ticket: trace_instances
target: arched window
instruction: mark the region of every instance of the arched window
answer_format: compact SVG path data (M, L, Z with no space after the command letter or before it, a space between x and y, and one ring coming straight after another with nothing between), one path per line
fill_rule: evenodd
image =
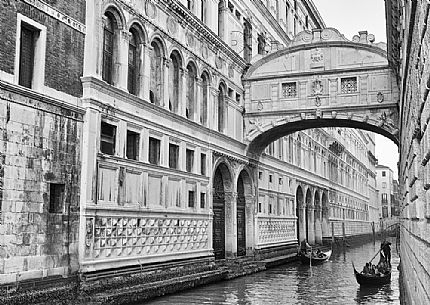
M296 153L297 157L296 159L297 161L297 165L300 166L301 166L301 138L299 134L297 138L297 143L296 147L297 151Z
M225 86L222 84L219 85L218 102L218 120L217 125L219 133L220 132L224 132L225 124L225 91L226 93Z
M218 4L218 36L222 38L223 37L224 29L224 16L225 4L224 0L220 0Z
M102 79L108 83L113 85L114 62L115 40L115 31L117 28L117 23L114 17L111 12L106 12L104 20L103 43L103 62Z
M179 99L180 77L180 68L182 65L182 61L180 55L175 50L170 56L171 63L169 67L169 110L175 113L178 113L179 103Z
M159 105L161 104L163 85L163 69L162 67L163 63L162 58L163 60L163 55L161 47L159 42L155 40L151 43L150 60L151 64L150 79L150 102Z
M193 120L194 118L195 102L196 74L196 70L195 65L191 63L187 65L186 91L186 117L189 119Z
M139 40L138 35L135 29L131 29L130 32L129 44L128 59L128 89L129 93L137 95L138 91L138 87L139 65Z
M201 92L201 96L200 119L200 123L205 126L207 125L207 113L208 101L209 91L208 93L209 87L209 77L206 72L201 75L202 82L201 80L201 84L202 85Z

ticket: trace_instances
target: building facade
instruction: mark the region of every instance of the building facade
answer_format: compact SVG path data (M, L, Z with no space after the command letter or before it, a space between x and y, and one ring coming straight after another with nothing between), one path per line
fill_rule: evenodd
M378 200L380 208L379 210L380 218L392 218L392 210L394 207L394 186L393 171L389 167L382 165L378 164L376 167L376 178L378 194Z
M0 68L2 153L0 175L1 228L0 284L12 285L24 280L39 280L54 276L66 278L76 275L103 273L106 277L131 267L141 268L164 263L211 262L226 258L249 257L262 258L294 252L299 241L306 239L312 243L320 243L326 240L371 233L376 224L374 199L376 195L375 178L374 137L369 132L342 128L313 129L288 135L270 144L258 160L248 158L243 133L243 123L245 90L240 77L256 60L287 45L295 33L325 26L312 1L172 1L135 1L131 0L57 1L2 1L5 9L0 25L5 37L0 43Z
M387 23L387 34L391 66L397 71L398 79L401 89L400 109L401 113L401 131L399 173L400 196L401 240L401 271L403 276L402 287L405 298L405 304L430 304L430 266L428 257L430 253L430 203L429 190L430 166L428 162L429 158L429 131L427 123L430 115L428 98L430 73L426 58L430 51L429 43L430 33L428 28L429 12L429 3L425 1L386 1Z

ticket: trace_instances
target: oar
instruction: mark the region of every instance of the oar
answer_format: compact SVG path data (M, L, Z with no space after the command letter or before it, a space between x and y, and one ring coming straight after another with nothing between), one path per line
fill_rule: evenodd
M369 262L371 262L382 250L382 248L379 249L379 250L372 258Z

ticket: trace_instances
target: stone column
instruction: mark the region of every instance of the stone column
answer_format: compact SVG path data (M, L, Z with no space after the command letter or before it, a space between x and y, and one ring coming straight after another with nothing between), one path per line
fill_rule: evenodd
M236 257L237 251L237 192L227 191L225 193L225 244L226 258L231 258Z
M245 210L246 232L246 256L253 256L255 247L257 241L256 238L253 233L254 233L254 221L256 214L256 197L252 195L246 195L245 198Z
M194 108L194 121L200 124L201 124L201 107L203 102L202 97L203 88L202 87L202 79L198 77L196 77L195 103Z
M303 206L299 206L299 211L298 220L297 220L299 223L298 228L299 226L299 242L300 242L306 239L306 210L304 206L302 205Z
M178 114L185 117L186 111L186 93L187 87L186 89L187 80L186 82L187 76L187 69L180 68L180 83L181 85L179 89L179 95L178 110Z
M219 33L220 38L224 41L226 41L227 33L227 29L226 25L228 20L227 9L227 0L224 1L224 6L222 9L221 14L218 13L218 9L217 7L217 12L218 18L217 27L218 31L215 33ZM221 27L223 28L219 29L220 21L219 23L219 18L223 19L222 20Z
M82 156L80 190L80 209L79 246L78 244L79 261L83 261L85 257L86 227L86 209L87 203L97 203L96 192L97 184L97 155L99 148L100 127L101 117L100 112L92 107L91 103L84 100L83 105L86 109L83 125L82 134Z
M84 61L83 76L92 76L101 79L102 66L103 54L103 17L101 9L101 1L97 1L86 1L86 19L85 23L86 27L86 33L88 34L85 39L84 56Z
M169 110L169 75L170 59L166 58L164 58L163 61L164 70L163 71L164 78L163 85L164 85L163 90L163 94L162 98L160 102L162 107L168 110Z
M128 92L127 86L128 80L128 59L129 37L129 32L125 30L115 30L118 31L118 39L117 58L114 58L114 63L115 67L114 72L114 82L115 86L123 90Z
M317 207L315 210L315 242L319 244L323 243L322 242L322 228L321 217L322 211L320 207Z
M218 115L218 98L219 90L216 89L212 87L210 87L210 95L208 103L208 127L214 130L218 130L218 119L217 121Z
M138 92L138 96L142 99L149 101L150 76L150 51L151 47L143 43L141 43L139 47L140 49L140 62L141 64L139 72L139 82L138 84L139 88Z
M325 207L323 207L322 212L322 237L324 238L328 238L330 237L329 226L329 208Z
M310 244L314 244L315 242L315 232L314 227L315 229L314 220L314 207L312 206L308 206L307 212L308 224L308 241Z

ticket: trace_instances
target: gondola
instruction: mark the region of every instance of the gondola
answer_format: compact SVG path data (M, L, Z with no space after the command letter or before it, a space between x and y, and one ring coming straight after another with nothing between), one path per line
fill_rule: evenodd
M386 273L382 275L365 274L361 273L356 270L354 265L353 264L354 272L355 276L358 283L359 284L365 286L379 286L390 283L391 281L391 267Z
M329 260L330 257L332 253L332 252L331 248L330 250L323 252L320 253L320 256L311 255L311 251L307 252L301 251L299 254L300 259L302 263L307 265L311 264L312 265L321 264ZM311 263L310 261L311 258Z

